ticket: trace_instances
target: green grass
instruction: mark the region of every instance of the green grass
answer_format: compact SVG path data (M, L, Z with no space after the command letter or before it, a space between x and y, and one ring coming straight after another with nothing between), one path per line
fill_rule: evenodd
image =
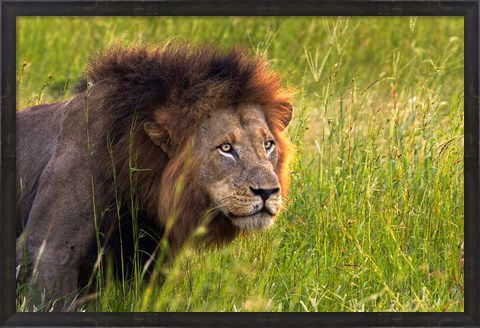
M463 254L463 19L451 17L343 18L220 17L70 18L22 17L17 20L17 104L19 109L34 104L70 98L72 83L83 74L88 56L115 40L128 44L140 40L159 42L174 38L197 41L210 41L226 47L241 44L257 52L265 53L272 67L282 72L287 84L296 88L295 117L288 131L298 150L292 168L293 181L288 205L274 226L266 232L237 240L220 250L197 252L186 250L177 260L166 276L154 284L123 284L107 280L96 301L82 309L102 311L464 311ZM23 310L20 296L17 307Z

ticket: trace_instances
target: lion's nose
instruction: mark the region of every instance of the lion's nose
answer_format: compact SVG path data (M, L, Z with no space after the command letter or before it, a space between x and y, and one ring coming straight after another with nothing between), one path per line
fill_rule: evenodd
M270 196L275 194L279 192L280 190L279 188L267 189L256 189L252 187L250 187L250 188L255 195L257 195L261 197L263 201L266 201Z

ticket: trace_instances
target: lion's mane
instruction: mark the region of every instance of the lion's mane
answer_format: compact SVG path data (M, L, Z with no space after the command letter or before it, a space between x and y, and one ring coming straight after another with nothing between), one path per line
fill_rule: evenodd
M214 46L193 46L177 42L155 47L140 46L125 48L114 46L94 56L89 65L84 91L87 97L91 89L96 91L97 109L103 113L102 118L107 136L100 148L109 149L96 155L104 173L96 177L106 188L100 193L104 207L115 203L115 195L121 199L122 207L132 211L132 206L138 206L138 215L143 221L155 224L160 233L167 235L173 247L180 247L197 224L209 205L207 197L198 185L197 158L189 158L189 141L203 117L218 109L245 104L259 104L264 111L268 125L275 137L279 153L277 172L280 182L283 196L287 194L289 179L286 163L290 152L289 143L282 133L291 118L290 92L282 86L280 76L270 70L263 57L248 55L247 51L237 48L226 52ZM176 150L175 156L170 156L152 142L141 128L143 122L155 120L161 123L168 132L172 148ZM231 240L239 231L227 220L212 220L208 227L208 242L219 243ZM167 222L171 216L177 216L175 224L169 228Z

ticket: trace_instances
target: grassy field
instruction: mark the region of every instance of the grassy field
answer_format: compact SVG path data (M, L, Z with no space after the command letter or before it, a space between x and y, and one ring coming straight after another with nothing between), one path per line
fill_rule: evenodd
M396 18L279 18L219 17L215 18L183 17L107 18L54 18L24 17L17 20L17 108L68 98L72 95L71 86L82 75L88 56L115 40L128 44L135 41L161 42L174 38L197 41L210 41L227 47L239 44L266 55L272 67L282 72L287 84L296 88L294 119L288 131L298 150L292 168L293 181L288 206L271 230L238 240L219 250L204 252L185 251L177 260L164 280L153 285L106 283L96 301L81 308L88 311L464 311L464 293L462 246L463 240L463 20L459 18L400 17ZM18 295L18 309L23 310L22 295Z

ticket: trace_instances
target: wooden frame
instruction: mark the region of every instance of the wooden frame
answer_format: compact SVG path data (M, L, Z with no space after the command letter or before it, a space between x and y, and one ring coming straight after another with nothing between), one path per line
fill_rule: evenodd
M132 1L9 1L1 0L1 73L0 88L1 92L0 141L1 152L0 163L0 272L0 324L10 326L164 326L172 327L211 326L311 327L334 326L480 326L480 284L477 280L480 275L480 265L479 174L479 89L479 32L480 6L478 0L398 1L350 1L273 0L249 0L245 1L223 0L198 0ZM368 16L372 15L463 16L465 29L465 136L464 140L465 196L465 313L459 313L289 313L82 313L15 313L15 262L14 258L15 232L15 57L16 16L48 16L175 15L243 15L256 16L269 15Z

